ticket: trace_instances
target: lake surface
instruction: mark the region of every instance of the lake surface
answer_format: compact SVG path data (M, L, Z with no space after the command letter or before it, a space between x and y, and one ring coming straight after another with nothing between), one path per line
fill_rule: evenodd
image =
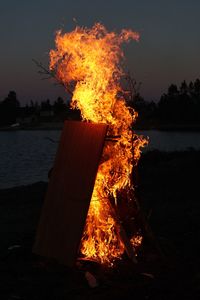
M179 151L186 150L192 148L198 150L200 150L200 132L187 132L179 131L181 132L175 131L167 131L151 130L143 131L145 130L141 131L137 131L137 133L146 137L149 137L149 143L146 149L147 150L157 149L161 151Z
M53 165L56 152L61 131L59 130L32 130L30 131L0 131L0 189L5 188L33 183L39 181L48 181L48 171ZM155 149L166 151L185 150L189 148L200 149L200 132L168 132L152 130L147 131L137 131L137 133L145 136L149 136L149 144L144 151Z

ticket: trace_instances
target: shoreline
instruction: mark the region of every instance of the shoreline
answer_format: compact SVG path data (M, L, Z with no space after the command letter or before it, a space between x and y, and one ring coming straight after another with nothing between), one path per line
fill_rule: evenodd
M141 155L138 165L138 169L142 167L140 166L147 163L150 164L153 162L157 164L168 161L170 165L171 160L172 161L182 161L182 164L184 159L189 161L190 157L198 158L200 158L200 149L190 148L183 150L167 151L163 151L156 149L145 151L142 152ZM39 183L47 185L47 181L42 179L42 180L25 183L18 185L9 186L5 187L0 187L0 192L3 191L7 191L22 188L27 186L31 186Z
M151 126L139 126L135 125L134 127L133 125L133 131L152 131L150 130L157 131L161 131L182 132L199 132L200 130L200 124L199 126L195 125L189 125L191 126L185 125L171 125ZM20 126L16 127L8 126L0 127L0 131L5 131L7 132L12 131L10 132L17 131L29 131L52 130L62 130L63 126L64 123L53 124L49 123L50 124L45 124L38 126Z

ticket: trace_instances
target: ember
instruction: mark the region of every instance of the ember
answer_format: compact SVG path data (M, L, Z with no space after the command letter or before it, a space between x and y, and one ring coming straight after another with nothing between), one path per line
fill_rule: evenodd
M138 41L139 34L130 30L122 30L120 34L113 32L108 32L102 24L96 23L91 29L79 27L76 27L74 31L67 33L57 32L55 41L56 45L56 49L50 51L50 69L54 71L58 80L62 82L68 89L73 89L71 107L80 109L83 121L108 124L108 136L117 136L116 142L108 141L104 147L102 162L99 167L87 218L84 232L82 238L80 251L84 257L96 260L103 264L112 265L115 260L120 258L124 251L125 246L119 235L116 220L113 215L111 205L111 201L117 208L118 202L118 195L122 190L134 188L131 177L133 169L137 162L140 156L140 150L146 143L145 139L135 134L131 128L137 116L136 112L127 107L124 99L120 80L124 73L120 65L120 61L124 56L123 52L121 48L122 43L132 40ZM132 245L137 248L143 238L136 234L131 241Z

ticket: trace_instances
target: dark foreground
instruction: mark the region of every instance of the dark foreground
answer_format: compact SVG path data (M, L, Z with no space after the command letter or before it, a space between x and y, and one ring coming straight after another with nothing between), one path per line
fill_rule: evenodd
M78 269L71 270L33 255L31 251L41 207L46 189L47 183L41 183L4 190L0 190L0 276L0 299L26 299L30 300L51 299L161 299L200 299L200 241L200 205L199 186L200 152L188 151L189 152L172 153L150 152L143 155L138 168L138 194L142 208L148 217L149 222L160 245L163 255L162 259L156 253L152 253L152 249L142 257L136 268L126 261L116 270L109 272L99 272L99 286L93 289L89 287L85 277L84 269Z

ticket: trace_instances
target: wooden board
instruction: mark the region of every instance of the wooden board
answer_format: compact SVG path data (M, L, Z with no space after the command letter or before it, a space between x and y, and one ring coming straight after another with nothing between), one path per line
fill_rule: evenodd
M83 231L98 168L99 162L101 158L107 127L106 125L72 121L66 121L62 133L53 169L49 183L36 236L36 240L33 248L33 252L42 256L54 258L59 262L69 266L73 265L76 259L79 246Z

